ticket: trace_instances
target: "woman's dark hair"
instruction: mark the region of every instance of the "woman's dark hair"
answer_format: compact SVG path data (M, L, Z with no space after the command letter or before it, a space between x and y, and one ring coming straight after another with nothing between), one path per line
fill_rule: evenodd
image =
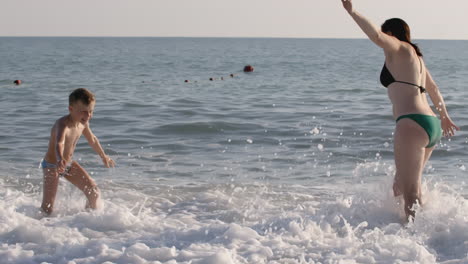
M423 56L419 48L416 44L412 43L411 40L410 29L408 25L404 20L397 18L392 18L387 20L383 23L381 27L381 31L385 33L388 32L392 33L392 35L401 41L402 41L409 43L414 48L418 56Z

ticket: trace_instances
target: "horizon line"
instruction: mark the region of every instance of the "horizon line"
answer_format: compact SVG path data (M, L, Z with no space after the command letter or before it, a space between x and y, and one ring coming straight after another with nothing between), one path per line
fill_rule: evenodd
M87 35L79 36L80 35L75 36L71 35L69 36L47 35L42 36L40 35L26 35L18 36L0 35L0 38L190 38L213 39L327 39L334 40L332 39L341 40L364 40L368 38L360 37L277 37L259 36L255 37L249 36L104 36ZM468 39L449 39L427 38L415 38L415 40L437 40L460 41L468 41Z

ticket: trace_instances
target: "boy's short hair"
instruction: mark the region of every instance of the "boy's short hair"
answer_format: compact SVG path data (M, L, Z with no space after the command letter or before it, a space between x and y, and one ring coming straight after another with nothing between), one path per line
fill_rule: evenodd
M85 88L77 88L79 89L75 89L69 96L69 105L71 105L79 101L81 101L84 105L88 106L90 103L95 101L95 97L94 94L87 89Z

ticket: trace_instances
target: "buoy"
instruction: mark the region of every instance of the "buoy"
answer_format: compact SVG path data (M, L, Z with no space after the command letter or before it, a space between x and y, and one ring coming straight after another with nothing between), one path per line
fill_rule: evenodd
M244 68L244 72L253 72L254 71L254 67L250 65L246 65Z

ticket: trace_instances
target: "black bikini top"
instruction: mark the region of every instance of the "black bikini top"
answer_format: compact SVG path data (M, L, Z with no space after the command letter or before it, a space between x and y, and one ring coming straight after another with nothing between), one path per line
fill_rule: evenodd
M381 72L380 79L382 85L386 87L395 82L402 83L418 87L420 89L420 93L422 93L426 92L426 89L423 87L422 86L407 82L403 81L399 81L395 80L393 76L390 72L386 66L385 62ZM422 73L422 64L420 58L420 66L421 70L420 73Z

